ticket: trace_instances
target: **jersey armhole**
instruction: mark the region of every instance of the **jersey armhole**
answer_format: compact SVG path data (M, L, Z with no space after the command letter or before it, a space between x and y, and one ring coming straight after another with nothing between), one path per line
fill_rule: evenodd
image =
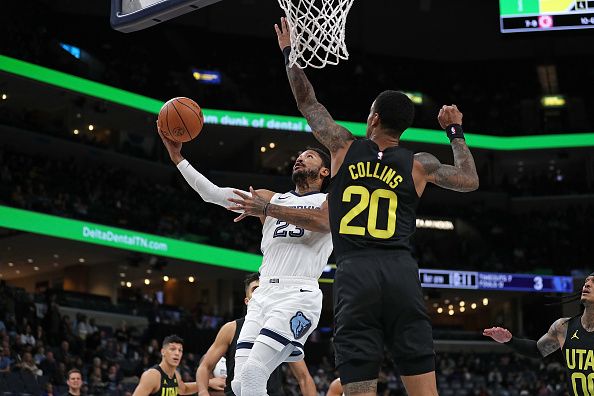
M365 139L354 139L346 152L341 165L338 170L334 176L330 178L330 183L331 183L340 175L344 172L344 167L345 163L349 157L349 155L355 144L360 144L358 143L362 141Z

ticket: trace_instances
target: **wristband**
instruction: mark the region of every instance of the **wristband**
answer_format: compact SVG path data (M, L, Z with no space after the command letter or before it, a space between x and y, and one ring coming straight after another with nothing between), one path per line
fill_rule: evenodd
M266 203L265 207L264 205L263 213L266 218L267 214L267 210L270 204L270 202Z
M451 124L446 127L446 133L450 141L457 138L465 139L462 126L459 124Z
M288 66L289 64L289 60L291 52L291 48L289 45L282 50L282 52L284 56L285 61L285 65Z

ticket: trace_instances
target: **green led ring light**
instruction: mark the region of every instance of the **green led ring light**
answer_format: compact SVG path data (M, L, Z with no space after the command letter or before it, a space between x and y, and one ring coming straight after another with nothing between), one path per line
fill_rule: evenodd
M0 70L9 73L28 78L69 90L154 114L158 114L163 102L158 100L92 81L19 60L5 56L0 55ZM580 133L503 137L465 133L466 139L469 145L474 148L497 150L522 150L545 149L594 146L594 133ZM206 124L249 127L278 130L309 132L310 130L304 118L297 117L208 109L203 109ZM409 128L403 136L404 141L445 145L450 145L442 131L417 128ZM356 136L365 136L366 125L362 123L338 121Z

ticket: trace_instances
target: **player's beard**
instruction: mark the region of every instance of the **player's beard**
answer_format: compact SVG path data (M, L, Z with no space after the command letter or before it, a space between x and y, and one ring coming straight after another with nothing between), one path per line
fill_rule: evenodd
M292 180L295 184L295 185L300 187L309 188L309 183L318 179L319 175L319 169L309 169L303 168L293 172L292 176Z

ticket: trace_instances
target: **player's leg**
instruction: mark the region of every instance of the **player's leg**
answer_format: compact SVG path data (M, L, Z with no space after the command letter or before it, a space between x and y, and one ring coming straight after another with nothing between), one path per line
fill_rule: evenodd
M335 331L334 343L336 359L336 365L339 372L345 395L360 395L369 396L377 394L377 379L383 357L383 328L381 320L382 297L381 293L382 287L379 276L379 269L374 259L359 255L340 260L336 271L334 287ZM365 277L361 277L361 270L365 270Z
M377 378L380 368L381 363L378 361L351 360L340 365L338 368L340 375L341 383L346 376L348 383L342 383L344 395L349 396L353 395L362 396L373 396L377 395Z
M386 343L392 350L395 362L400 372L403 383L409 396L438 396L435 373L435 356L433 346L432 329L429 316L426 311L422 290L418 276L418 266L409 253L403 252L386 259L386 263L382 266L385 279L389 280L390 284L385 290L384 303L384 316Z
M244 323L238 338L235 355L235 364L234 377L231 383L231 388L236 396L242 396L241 383L241 374L245 366L255 342L264 322L264 311L257 296L253 296L248 305L248 308Z
M306 281L277 278L275 286L269 286L270 293L268 298L271 303L266 306L264 324L247 361L241 378L242 388L242 396L246 396L246 391L250 394L264 394L267 378L277 366L286 361L294 361L303 358L303 344L317 326L321 310L322 294L316 280ZM266 277L261 278L261 284L266 284Z
M409 396L437 396L436 380L435 371L418 375L402 376L401 377L404 385Z
M286 345L283 349L279 351L257 340L254 345L244 366L240 376L241 390L241 396L261 396L267 394L267 383L269 378L272 373L279 365L283 363L296 347L291 344Z

